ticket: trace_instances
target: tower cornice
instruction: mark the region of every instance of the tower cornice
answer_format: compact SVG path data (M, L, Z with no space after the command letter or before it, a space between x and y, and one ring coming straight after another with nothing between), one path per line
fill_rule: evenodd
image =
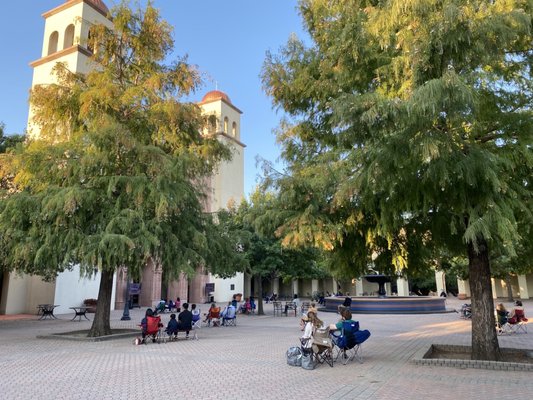
M57 7L53 9L42 14L42 17L47 18L56 14L62 11L80 3L84 3L86 4L105 17L108 18L108 12L99 7L90 0L70 0Z
M79 45L75 45L65 49L61 50L47 56L41 58L30 63L29 65L34 68L43 64L53 61L57 59L76 52L79 52L89 57L93 56L91 52L85 48Z

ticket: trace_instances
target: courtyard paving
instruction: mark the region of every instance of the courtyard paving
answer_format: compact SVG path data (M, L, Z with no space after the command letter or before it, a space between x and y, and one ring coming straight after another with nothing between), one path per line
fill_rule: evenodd
M238 316L237 327L202 328L199 333L200 340L183 340L169 343L134 346L132 338L101 342L78 342L50 339L37 339L35 336L90 328L90 321L70 322L71 314L59 315L59 320L38 320L34 317L0 320L0 399L20 399L248 399L413 399L430 396L439 399L505 399L528 398L533 391L532 373L415 365L411 360L416 352L432 343L470 345L470 321L460 319L457 313L416 315L355 315L362 329L369 329L372 335L363 346L364 363L335 364L333 368L322 364L312 371L286 365L285 354L286 348L299 344L300 328L296 317L273 317L271 305L266 305L266 316ZM533 348L533 330L530 322L530 333L499 337L501 347ZM122 311L112 311L112 328L136 328L146 309L133 309L131 321L120 321ZM318 316L326 323L336 322L338 316L320 311ZM533 315L533 300L524 303L526 314ZM461 301L448 299L448 308L460 308ZM164 323L170 318L168 313L163 316ZM208 305L202 305L202 311L207 311Z

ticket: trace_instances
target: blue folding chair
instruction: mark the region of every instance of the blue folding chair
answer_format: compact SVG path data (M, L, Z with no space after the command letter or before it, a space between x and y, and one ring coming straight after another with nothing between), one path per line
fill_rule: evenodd
M362 364L363 360L361 344L368 339L371 333L367 330L359 330L359 323L356 321L344 321L342 327L340 335L336 335L332 332L332 340L335 346L336 353L335 360L342 356L342 361L345 366L350 360L357 360Z

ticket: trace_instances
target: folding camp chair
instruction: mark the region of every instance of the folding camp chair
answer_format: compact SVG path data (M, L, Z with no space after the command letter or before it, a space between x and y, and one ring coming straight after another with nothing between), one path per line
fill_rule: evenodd
M211 326L211 323L213 327L219 327L221 323L220 312L220 307L216 307L211 309L210 308L207 318L207 322L208 326Z
M520 332L527 333L527 324L528 320L525 316L523 309L514 309L513 314L512 312L513 317L507 319L507 324L512 334L513 333L518 333Z
M163 325L159 316L146 316L146 327L143 333L144 339L143 341L146 345L146 339L151 336L153 343L157 342L159 343L162 339L161 333L161 329Z
M341 355L343 364L346 365L351 360L357 360L362 364L363 360L361 344L370 336L370 332L367 330L359 330L359 323L355 321L344 321L342 324L342 329L340 335L332 334L333 342L335 346L336 352L335 360L337 360Z
M223 313L222 321L222 325L225 326L236 326L236 308L233 306L228 306L225 313Z
M329 327L325 329L317 329L313 335L311 349L312 347L313 354L317 362L321 364L325 363L332 367L333 367L333 344L331 338L330 339Z
M280 317L282 315L284 310L281 302L279 301L273 301L273 308L274 316L276 316L276 314L279 314Z

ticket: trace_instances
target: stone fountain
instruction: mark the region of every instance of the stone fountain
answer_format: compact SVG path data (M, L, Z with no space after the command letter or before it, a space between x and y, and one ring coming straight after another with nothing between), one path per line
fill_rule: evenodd
M435 313L441 313L448 312L446 309L446 298L438 296L386 296L385 284L392 281L389 276L377 274L363 276L369 282L378 284L378 296L350 296L352 300L350 309L352 313L373 314L412 314ZM345 297L343 296L326 297L326 311L337 312L338 306L343 304Z

